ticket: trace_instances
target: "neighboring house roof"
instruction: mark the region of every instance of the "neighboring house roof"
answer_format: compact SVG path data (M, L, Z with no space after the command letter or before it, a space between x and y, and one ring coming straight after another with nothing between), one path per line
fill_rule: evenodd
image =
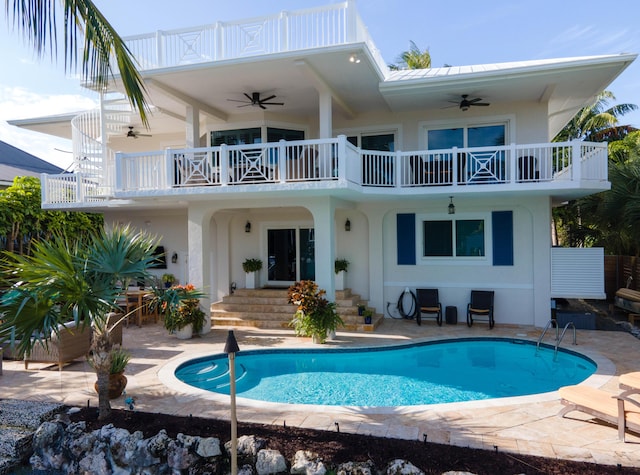
M41 173L58 174L63 172L62 169L35 156L30 154L7 143L0 141L0 186L10 186L16 176L30 176L39 177Z

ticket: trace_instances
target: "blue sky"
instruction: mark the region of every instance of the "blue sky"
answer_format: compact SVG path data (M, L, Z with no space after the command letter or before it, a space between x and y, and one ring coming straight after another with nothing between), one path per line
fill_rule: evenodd
M607 8L602 2L593 0L496 0L481 2L474 0L358 0L356 6L375 43L388 63L395 62L401 52L408 49L411 39L422 49L429 48L434 66L476 64L536 59L622 53L640 53L640 29L636 27L640 12L640 2L627 2L620 8ZM2 11L0 32L0 139L64 168L72 162L70 156L54 149L70 150L70 144L66 141L20 130L5 124L7 120L70 112L89 108L97 102L95 96L81 88L77 79L65 74L62 56L55 65L46 58L38 60L17 34L10 31ZM241 19L325 5L332 2L319 0L232 0L185 0L181 2L162 0L95 0L97 5L121 35L125 36L165 29L173 29ZM616 95L617 103L628 102L640 105L640 58L608 88ZM640 111L624 116L622 121L640 128Z

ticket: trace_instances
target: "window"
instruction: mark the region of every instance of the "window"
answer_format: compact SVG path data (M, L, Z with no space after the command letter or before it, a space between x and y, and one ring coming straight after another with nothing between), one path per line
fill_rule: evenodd
M500 124L499 125L477 126L462 127L456 128L432 129L427 131L428 150L432 150L449 149L455 147L461 148L468 147L481 147L500 146L505 145L506 124Z
M483 219L460 219L458 220L445 220L423 221L423 257L485 257L485 228Z
M395 147L395 138L393 133L387 133L389 134L359 135L351 135L347 137L347 140L356 147L358 146L364 150L387 151L394 151Z

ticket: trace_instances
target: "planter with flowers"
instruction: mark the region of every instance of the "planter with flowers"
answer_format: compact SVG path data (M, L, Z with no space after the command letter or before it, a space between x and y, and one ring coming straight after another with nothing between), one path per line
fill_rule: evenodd
M197 289L191 284L185 285L176 285L164 290L158 297L158 303L164 315L164 326L169 332L174 334L180 339L188 339L192 337L193 333L199 334L203 328L205 320L205 313L200 307L200 300L205 294Z
M257 258L246 258L242 265L243 269L246 274L246 278L245 281L247 289L256 289L256 283L259 281L257 273L261 270L263 265L261 260Z
M335 290L345 290L345 275L348 269L349 263L348 259L336 259L334 263L334 270L336 275L335 280Z

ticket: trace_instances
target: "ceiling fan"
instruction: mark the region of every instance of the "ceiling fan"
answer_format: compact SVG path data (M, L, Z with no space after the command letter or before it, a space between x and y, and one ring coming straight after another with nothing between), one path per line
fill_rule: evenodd
M132 138L136 139L139 137L151 137L152 135L147 134L143 134L136 130L135 131L133 126L128 126L128 131L126 135L127 138Z
M250 94L244 93L246 100L227 99L228 101L237 102L243 103L237 107L256 106L262 109L267 109L266 105L284 105L284 102L270 102L271 100L276 98L276 95L271 95L265 98L261 98L259 92L252 92L251 96Z
M491 104L484 102L479 102L484 99L480 98L468 99L468 95L466 94L461 95L462 99L461 101L448 101L453 103L458 104L460 109L463 111L467 111L471 106L488 106Z

